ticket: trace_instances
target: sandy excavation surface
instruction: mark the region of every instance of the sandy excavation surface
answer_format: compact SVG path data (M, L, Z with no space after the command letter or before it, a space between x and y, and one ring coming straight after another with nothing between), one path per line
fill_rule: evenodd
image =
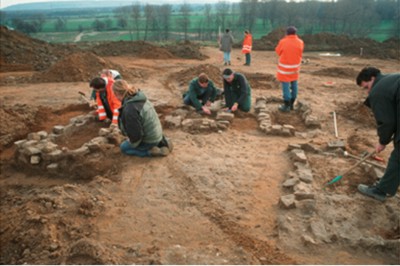
M305 52L299 85L299 100L295 110L287 114L277 112L281 97L281 90L275 76L277 58L272 51L253 51L251 67L243 66L244 57L237 48L232 51L232 69L246 75L252 87L253 108L249 114L238 114L223 128L215 127L216 113L209 117L198 115L182 105L181 98L190 80L204 71L221 87L222 55L216 47L199 47L188 44L186 50L140 50L147 44L139 44L134 53L106 54L100 49L122 51L124 47L115 47L111 45L90 51L73 48L58 48L57 61L48 65L31 63L27 66L2 54L0 78L0 127L1 161L0 190L0 264L341 264L400 264L399 194L382 204L357 193L358 183L372 184L378 179L392 149L391 145L379 155L385 162L374 160L357 168L338 183L323 189L324 184L356 163L355 159L343 156L343 150L357 157L373 149L377 140L374 117L362 104L366 93L355 85L355 77L362 67L372 64L386 73L399 71L398 60L356 56L325 56L333 51ZM49 138L55 127L71 125L76 117L93 117L93 111L80 98L78 90L89 94L88 80L106 66L120 70L123 76L142 90L153 102L163 123L165 133L173 142L175 148L169 156L161 158L138 158L120 155L118 144L120 136L108 135L108 141L94 144L90 141L98 137L100 130L109 127L90 119L71 134L59 138L46 148L68 154L50 162L49 154L13 144L18 141L40 141ZM277 131L261 130L265 111ZM44 52L55 56L54 47L43 46ZM334 128L333 111L337 121L337 137ZM23 37L12 40L27 45ZM189 119L194 124L190 128L184 125ZM287 130L279 131L284 124Z

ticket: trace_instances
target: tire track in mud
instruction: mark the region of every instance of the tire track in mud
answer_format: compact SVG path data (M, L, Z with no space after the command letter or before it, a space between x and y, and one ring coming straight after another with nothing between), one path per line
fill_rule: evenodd
M186 198L190 200L190 205L195 206L199 211L228 236L232 241L252 255L253 257L258 263L266 265L271 264L296 264L296 261L286 255L266 241L252 237L246 233L247 228L240 225L231 219L230 215L228 214L208 197L199 191L191 178L187 175L183 171L172 158L168 158L168 167L175 175L175 177L184 188L182 191L188 195Z

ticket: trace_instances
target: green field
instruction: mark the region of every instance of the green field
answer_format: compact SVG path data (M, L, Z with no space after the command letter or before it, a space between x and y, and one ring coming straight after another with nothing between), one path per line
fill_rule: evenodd
M135 26L130 18L127 27L118 29L117 20L113 13L98 13L94 16L69 16L64 19L65 25L62 31L56 31L56 26L57 18L53 17L45 21L40 32L30 34L32 37L54 43L74 42L75 38L81 31L84 33L80 41L108 41L131 40L136 40L137 34L133 30ZM190 22L188 30L189 40L198 41L199 31L212 33L213 40L218 32L218 27L215 22L207 24L205 17L201 12L192 12L189 18ZM378 25L373 28L371 32L367 37L381 42L393 36L393 28L394 26L392 21L381 21ZM183 38L183 30L179 25L179 21L183 16L179 13L172 12L170 19L170 31L168 36L172 40L178 40ZM264 27L261 19L257 19L252 30L254 39L259 39L274 30L269 24ZM234 16L230 15L226 17L226 23L225 27L229 27L232 31L236 40L238 41L242 40L244 27L240 26L235 26L238 22L233 21ZM161 31L152 31L151 25L148 30L146 41L159 41L158 37L161 35ZM145 34L145 20L142 13L139 26L140 30L139 39L143 41ZM94 32L94 23L96 19L106 24L106 27L100 32ZM303 29L299 26L299 35L303 35ZM318 29L316 26L312 34L318 33Z

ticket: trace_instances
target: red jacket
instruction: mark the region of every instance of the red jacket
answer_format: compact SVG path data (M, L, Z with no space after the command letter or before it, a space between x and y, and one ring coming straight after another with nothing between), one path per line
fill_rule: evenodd
M251 52L252 48L252 36L249 32L248 34L246 34L243 41L242 52L242 53L246 54Z
M106 81L106 87L107 101L110 108L109 112L110 111L113 115L112 116L112 123L114 124L118 124L119 109L121 105L121 103L115 96L113 92L112 88L114 81L112 78L104 78ZM100 93L96 92L97 111L98 117L100 121L105 120L107 117L107 113L100 97Z
M299 76L300 67L302 58L302 54L304 49L304 44L302 40L296 35L288 35L280 40L275 50L278 56L279 56L279 60L277 72L277 79L282 82L289 82L297 80Z

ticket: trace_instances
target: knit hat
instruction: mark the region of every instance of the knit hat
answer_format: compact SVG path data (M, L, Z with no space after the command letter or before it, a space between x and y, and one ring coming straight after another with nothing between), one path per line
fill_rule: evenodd
M288 35L292 35L296 34L297 30L297 28L293 26L289 26L288 28L287 26L286 33Z
M223 72L223 78L228 78L232 75L233 71L229 68L226 68Z

